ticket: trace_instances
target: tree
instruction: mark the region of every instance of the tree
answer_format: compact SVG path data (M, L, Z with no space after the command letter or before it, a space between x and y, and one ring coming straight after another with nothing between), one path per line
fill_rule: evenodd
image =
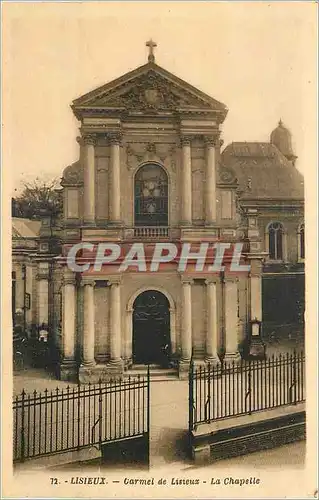
M58 188L58 181L55 179L49 182L44 181L37 178L31 182L27 182L23 184L23 190L20 196L12 199L12 215L15 217L19 217L33 219L40 219L43 217L49 217L52 221L58 217L62 210L62 203L61 192Z

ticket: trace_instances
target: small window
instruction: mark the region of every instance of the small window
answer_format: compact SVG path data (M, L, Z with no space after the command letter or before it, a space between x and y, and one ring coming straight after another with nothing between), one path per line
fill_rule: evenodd
M283 233L284 233L282 224L279 222L274 222L269 225L268 229L269 247L269 258L272 260L283 260Z

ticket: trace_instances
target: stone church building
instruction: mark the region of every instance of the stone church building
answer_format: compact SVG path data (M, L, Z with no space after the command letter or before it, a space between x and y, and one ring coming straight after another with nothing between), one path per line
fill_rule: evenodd
M72 110L80 124L79 159L64 170L61 183L63 190L63 217L52 233L43 221L35 267L39 298L37 304L38 315L47 323L51 340L60 350L60 378L67 379L77 376L83 383L125 373L133 367L148 364L165 368L172 367L182 378L187 372L191 358L205 362L218 362L220 358L238 361L242 344L252 333L254 323L263 327L262 283L264 274L303 274L304 244L303 200L303 180L295 165L290 133L281 122L273 132L269 143L231 143L221 152L222 144L220 128L227 115L226 106L156 64L153 42L148 42L149 56L146 64L73 101ZM196 247L203 242L222 242L243 242L245 264L250 265L250 273L231 272L228 267L217 273L197 273L191 266L181 273L174 262L163 266L159 272L138 272L133 267L123 272L110 265L80 273L74 272L66 265L69 248L78 243L117 243L123 246L142 241L147 251L156 242L190 243Z

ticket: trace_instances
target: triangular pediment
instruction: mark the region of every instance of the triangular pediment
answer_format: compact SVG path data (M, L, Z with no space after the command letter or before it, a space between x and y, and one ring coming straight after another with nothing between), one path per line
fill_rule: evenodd
M125 109L142 110L178 110L185 109L208 110L227 115L227 109L225 105L212 98L154 63L149 63L75 100L72 106L75 111L87 108Z

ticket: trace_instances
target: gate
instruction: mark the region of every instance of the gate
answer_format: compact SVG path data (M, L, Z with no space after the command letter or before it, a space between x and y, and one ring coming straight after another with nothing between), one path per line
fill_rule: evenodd
M56 453L79 450L91 446L100 447L105 444L130 439L143 438L148 447L149 439L150 407L150 374L148 366L147 376L129 377L123 380L115 380L107 383L89 384L85 386L71 387L50 391L46 390L42 393L35 391L31 394L22 393L13 399L13 461L23 461L28 458L38 457Z
M242 361L238 363L224 363L214 366L200 366L196 368L191 364L189 375L189 432L195 430L197 425L211 422L216 420L239 416L277 407L295 404L305 401L305 357L303 352L290 354L274 356L268 359L255 361Z

